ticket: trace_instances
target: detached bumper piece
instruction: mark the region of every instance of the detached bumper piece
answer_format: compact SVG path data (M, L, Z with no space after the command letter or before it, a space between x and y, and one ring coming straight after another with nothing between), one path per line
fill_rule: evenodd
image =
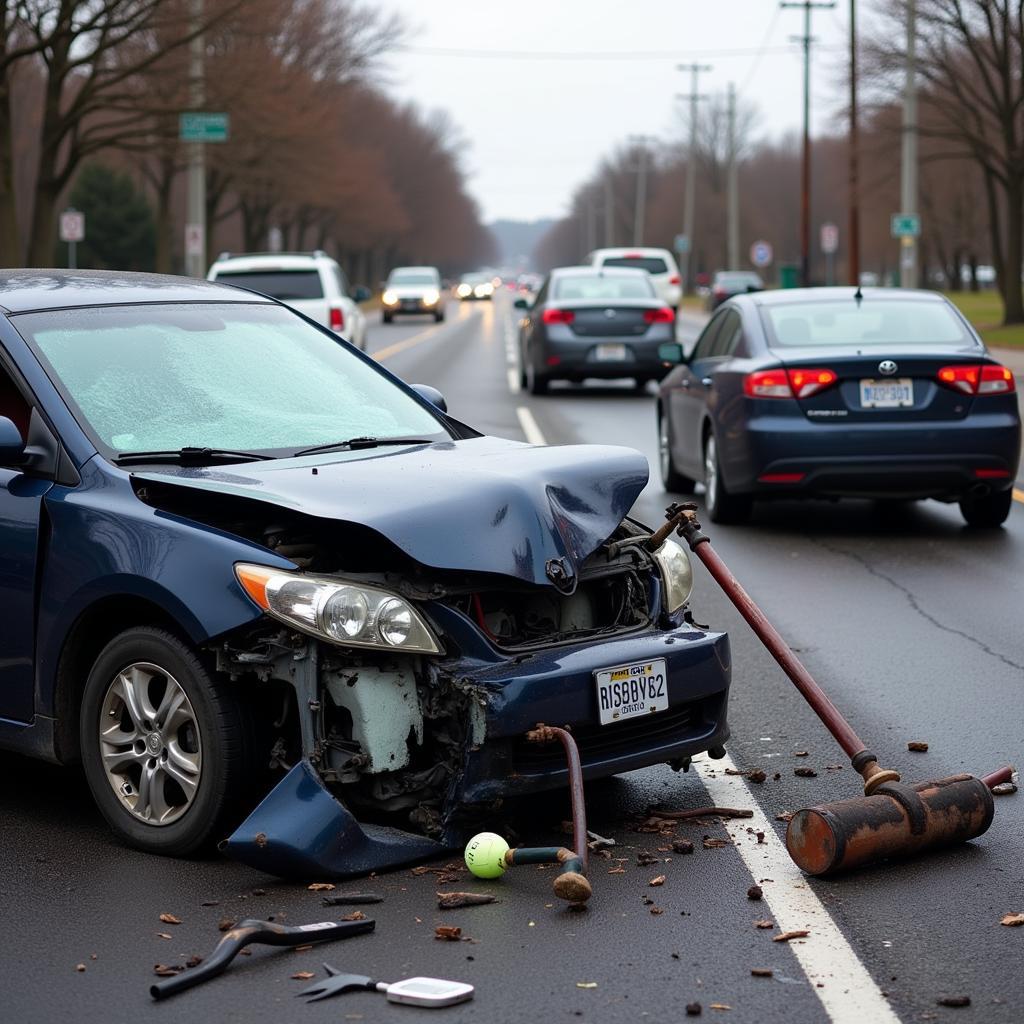
M295 765L221 847L226 854L247 865L280 877L305 878L340 878L356 876L424 860L445 852L446 847L429 839L387 827L360 823L325 787L308 761L304 759Z

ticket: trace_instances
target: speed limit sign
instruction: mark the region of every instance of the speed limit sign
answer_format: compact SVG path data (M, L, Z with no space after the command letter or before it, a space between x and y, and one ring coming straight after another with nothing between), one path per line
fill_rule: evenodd
M62 242L82 242L85 237L85 214L81 211L70 208L61 212L59 220L59 237Z

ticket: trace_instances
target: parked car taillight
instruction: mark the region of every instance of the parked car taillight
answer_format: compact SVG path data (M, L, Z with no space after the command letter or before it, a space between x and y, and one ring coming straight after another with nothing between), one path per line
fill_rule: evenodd
M645 310L643 313L643 319L647 324L666 323L670 323L674 322L675 316L671 308L666 306L654 309Z
M676 274L671 276L669 280L669 284L674 285L681 285L681 279L680 275Z
M744 391L748 396L763 398L807 398L829 387L839 379L834 371L824 368L795 368L787 370L779 368L751 373L744 380Z
M943 367L938 371L937 378L940 384L970 395L993 394L1007 394L1015 391L1015 382L1013 374L1008 368L998 365L958 365Z
M332 330L339 332L343 330L345 325L343 311L338 307L331 307L329 314L329 325Z
M542 321L546 324L570 324L574 322L575 316L574 311L550 308L546 308L542 314Z

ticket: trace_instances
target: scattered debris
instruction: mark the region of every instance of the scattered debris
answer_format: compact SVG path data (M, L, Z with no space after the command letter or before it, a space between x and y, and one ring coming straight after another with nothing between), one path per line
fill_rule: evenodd
M756 834L757 844L764 844L765 840L765 833L759 830Z
M235 926L236 922L235 920L228 918L223 918L218 923L218 930L222 932L226 932L230 930Z
M268 841L266 834L263 832L258 832L254 838L254 842L258 847L262 848L266 846Z
M257 897L262 896L266 894L265 890L261 888L257 888L252 891L251 895Z
M794 816L794 812L783 811L775 816L775 820L785 822L789 822L792 818Z
M220 901L218 900L210 900L204 901L201 904L202 907L214 907L219 905Z
M927 742L919 741L909 741L907 745L908 751L917 752L927 752L929 748L929 744Z
M307 945L297 946L293 948L293 952L307 952L313 949L313 944L305 944Z
M702 1005L698 1002L687 1003L685 1011L688 1016L699 1016L702 1012Z
M577 988L586 989L595 989L598 987L597 982L577 982L576 985Z
M845 766L841 764L830 764L825 766L826 770L843 770Z
M616 846L616 841L612 838L604 837L592 831L588 830L586 834L588 839L588 848L592 851L596 851Z
M308 980L315 977L315 973L308 971L300 971L292 974L290 977L294 980Z
M744 776L749 774L749 772L745 770L730 768L725 768L725 774L735 776Z
M755 884L750 886L747 891L747 898L752 901L760 901L763 897L763 891L761 887Z
M731 844L728 840L718 838L704 837L703 842L704 848L709 849L722 848Z
M751 975L754 977L769 978L773 977L773 970L764 968L751 968Z
M180 925L183 922L174 915L169 913L162 913L158 916L160 921L166 924Z
M716 816L722 818L753 818L753 810L723 807L707 807L695 809L674 811L664 810L658 810L654 812L660 817L672 820L683 820L691 818Z
M753 922L756 929L770 929L774 927L774 922L770 919L758 919Z
M335 885L332 883L317 882L319 883L312 883L307 887L308 891L318 892L323 891L331 891L335 889Z
M650 913L656 916L660 915L664 913L663 909L653 905L650 909Z
M454 909L464 907L491 904L497 902L497 897L492 895L468 892L436 892L439 909Z
M761 784L765 782L767 777L766 773L763 770L757 769L752 771L748 775L748 781L757 784Z
M805 750L798 751L794 751L794 756L799 757L804 757L808 756L809 752Z
M656 857L648 851L642 850L637 855L636 863L638 867L643 867L652 865L660 862L660 858Z
M804 767L794 769L794 775L799 777L812 778L817 777L818 772L813 769Z
M1011 795L1017 792L1018 786L1012 782L1003 782L991 788L992 795L1001 796Z
M711 1009L723 1011L729 1011L732 1009L731 1005L722 1003L713 1003L709 1005Z
M666 875L660 875L651 879L648 884L651 887L660 887L665 883L666 879Z
M971 1000L969 996L965 995L952 995L950 996L944 996L937 999L937 1004L942 1006L955 1008L971 1006Z
M809 934L809 930L804 929L802 930L793 930L780 933L772 937L772 941L777 942L787 942L794 939L807 937Z
M778 782L781 778L781 773L776 771L773 775L773 780Z
M340 921L361 921L366 920L366 915L362 912L357 910L340 917Z
M185 964L187 968L192 968L196 967L203 962L203 957L194 954L188 957Z
M620 866L613 868L609 869L607 873L610 874L624 874L626 873L624 868Z
M385 898L383 895L375 893L344 893L331 896L322 897L323 906L340 906L358 904L374 904L383 902Z
M83 962L76 965L75 970L80 973L86 971L86 966Z
M183 972L186 969L184 965L168 965L157 963L153 969L155 974L160 977L172 977Z
M435 939L446 941L460 941L462 935L462 931L461 927L440 925L435 928Z
M165 940L169 940L172 938L171 934L162 932L155 933L157 937Z
M1024 926L1024 913L1008 913L1002 917L1000 924L1004 926L1013 927Z
M694 851L694 845L690 840L684 839L672 841L671 848L673 852L681 855L692 854Z

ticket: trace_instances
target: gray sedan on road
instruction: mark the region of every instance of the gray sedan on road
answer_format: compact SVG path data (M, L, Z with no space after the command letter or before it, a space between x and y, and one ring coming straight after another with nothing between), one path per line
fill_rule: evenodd
M532 303L523 297L515 300L516 307L525 311L520 324L519 344L521 385L532 394L544 394L552 380L582 381L587 378L633 378L639 386L662 377L668 368L658 355L659 345L675 339L675 312L657 296L648 274L643 270L619 268L566 267L552 270Z

